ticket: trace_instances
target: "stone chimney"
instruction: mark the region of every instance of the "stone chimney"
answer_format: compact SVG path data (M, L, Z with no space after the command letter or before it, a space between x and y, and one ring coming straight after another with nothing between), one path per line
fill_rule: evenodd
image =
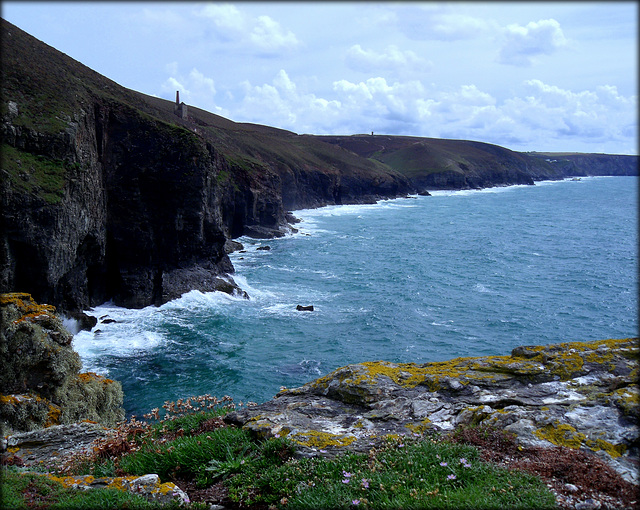
M174 114L183 119L187 119L188 115L188 112L187 105L183 103L180 103L179 95L179 91L176 91L176 102L174 106Z

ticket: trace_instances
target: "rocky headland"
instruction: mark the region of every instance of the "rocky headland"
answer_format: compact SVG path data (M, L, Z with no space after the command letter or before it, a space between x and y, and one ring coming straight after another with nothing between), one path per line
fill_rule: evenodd
M559 447L582 453L586 480L591 458L599 471L603 462L626 482L638 486L639 435L638 338L517 347L510 355L457 358L448 361L419 364L372 361L345 366L298 388L283 389L270 401L228 413L224 417L227 426L244 428L257 438L288 437L301 457L334 457L349 452L367 453L391 439L397 441L444 437L466 428L483 426L512 433L524 455ZM70 459L84 456L119 437L118 426L123 426L122 391L119 383L91 373L80 373L80 359L71 346L71 337L52 306L37 304L28 294L0 294L0 353L4 362L0 382L0 457L3 463L55 473ZM66 487L86 489L109 487L143 494L152 501L189 501L187 494L172 482L161 482L158 475L101 477L46 474ZM581 490L570 484L555 483L563 509L575 498L561 494ZM500 462L526 462L506 457Z

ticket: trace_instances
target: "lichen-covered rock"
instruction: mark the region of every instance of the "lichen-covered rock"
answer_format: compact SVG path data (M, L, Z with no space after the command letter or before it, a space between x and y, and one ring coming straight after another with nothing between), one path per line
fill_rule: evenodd
M92 373L80 373L81 363L79 356L71 346L72 335L65 329L53 306L37 304L27 293L0 294L0 357L2 364L0 375L0 435L6 435L13 431L27 431L49 426L83 420L91 420L107 425L113 425L124 418L122 387L119 383Z
M50 474L43 474L49 478L60 483L65 487L80 490L89 490L99 488L104 488L121 490L130 492L144 497L150 501L165 504L176 501L181 505L190 502L188 495L173 482L161 483L158 474L149 474L141 476L113 477L104 477L98 478L90 475L82 476L57 476Z
M0 356L3 361L3 369L0 373L0 393L24 393L35 390L42 398L54 399L70 373L77 373L81 367L79 355L70 347L72 336L63 326L61 320L54 315L55 307L35 303L29 294L22 293L0 294Z
M364 450L384 436L392 434L420 434L431 431L449 431L462 424L492 424L515 433L523 445L547 446L558 445L589 450L602 457L627 479L637 483L638 453L638 339L623 339L592 342L573 342L554 345L515 348L510 356L469 357L425 364L377 362L367 362L346 366L299 388L283 390L269 402L229 414L225 419L263 436L286 435L298 443L304 455L332 455L345 450Z

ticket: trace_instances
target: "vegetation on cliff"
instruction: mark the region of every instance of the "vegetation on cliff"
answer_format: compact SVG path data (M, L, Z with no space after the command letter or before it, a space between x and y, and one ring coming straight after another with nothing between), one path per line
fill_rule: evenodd
M227 425L222 418L237 406L229 398L202 396L164 404L165 415L162 419L157 408L145 416L149 423L134 419L120 424L114 433L99 440L88 450L80 451L48 466L48 474L34 474L17 467L16 457L5 456L3 472L8 489L3 492L3 503L10 508L47 508L59 498L71 502L73 508L108 508L96 505L96 501L125 503L129 508L155 508L157 490L145 493L148 501L121 494L131 482L148 473L156 473L168 493L183 488L189 497L165 500L170 508L180 505L196 509L219 503L228 508L370 508L574 508L576 503L591 499L605 504L601 508L636 508L633 486L619 477L610 467L594 456L563 447L543 448L521 447L513 434L488 426L462 426L451 434L417 433L385 436L362 452L346 452L333 458L301 456L296 442L284 437L258 438L246 430Z

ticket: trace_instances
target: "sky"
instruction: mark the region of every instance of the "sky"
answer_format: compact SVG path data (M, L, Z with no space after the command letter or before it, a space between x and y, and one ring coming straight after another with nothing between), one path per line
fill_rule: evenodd
M638 154L638 2L630 2L355 2L55 2L2 1L2 17L37 38L127 88L174 101L178 90L182 101L235 121L263 124L300 133L345 135L367 133L475 140L495 144L519 151L557 151Z

